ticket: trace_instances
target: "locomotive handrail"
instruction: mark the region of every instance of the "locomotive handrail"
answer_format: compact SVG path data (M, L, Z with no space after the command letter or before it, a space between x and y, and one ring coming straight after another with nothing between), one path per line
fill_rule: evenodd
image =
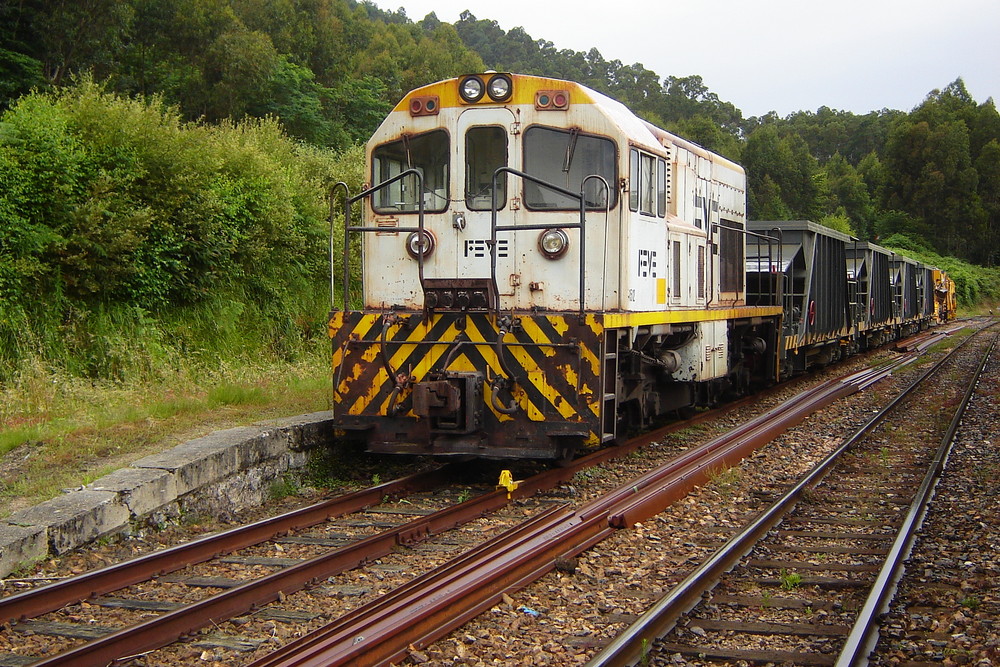
M334 253L334 198L338 189L344 188L344 242L343 265L343 309L348 311L349 297L349 266L350 232L391 232L418 233L420 242L417 254L419 282L422 288L424 283L424 260L425 250L423 242L425 237L424 220L423 174L418 169L410 168L393 177L350 198L349 187L345 182L339 182L332 187L330 193L331 204L330 219L330 257L331 279L331 307L335 308ZM411 175L416 176L418 197L418 223L416 227L380 227L350 226L350 215L353 204ZM364 271L361 272L362 294L364 289Z
M585 228L587 204L584 191L588 180L597 179L604 184L606 191L606 209L609 214L611 193L609 184L601 175L593 174L582 179L580 192L578 193L548 182L527 173L505 166L495 170L492 179L491 210L491 238L490 243L491 265L491 278L495 293L499 295L499 290L496 278L497 250L497 231L508 231L556 229L579 229L580 237L580 285L579 308L581 318L585 317L585 265L586 255ZM497 225L498 209L497 193L498 177L503 173L518 176L535 184L576 200L580 202L580 223L541 223L506 225ZM497 298L497 315L499 316L500 306Z
M783 287L784 275L781 269L783 251L781 230L773 227L769 232L776 232L776 236L771 236L745 228L742 229L727 227L730 231L739 231L746 237L752 237L756 240L757 256L757 292L758 298L763 296L762 282L760 266L761 259L760 250L760 240L767 243L767 274L774 273L777 277L774 283L774 291L770 300L766 305L780 305L779 301L783 298ZM774 247L777 247L777 262L774 261ZM714 227L720 227L720 223L714 223ZM744 275L747 270L744 266Z
M778 240L778 272L782 286L781 303L783 320L785 320L786 315L791 314L794 298L794 294L785 292L784 287L785 276L783 264L783 232L781 228L777 227L772 227L769 232L775 234ZM782 325L783 329L791 326L790 321L783 321Z
M335 292L336 274L334 270L334 255L335 251L334 242L335 209L335 198L338 189L343 189L345 199L350 198L349 185L345 182L341 181L336 183L330 188L329 199L329 254L330 276L331 304L331 308L335 308ZM345 289L344 300L344 310L347 311L347 304L346 291ZM345 220L345 237L346 235L346 218Z
M746 239L752 237L756 240L757 254L757 269L754 273L757 277L757 294L759 299L764 293L761 283L760 256L760 242L764 240L767 244L767 273L782 273L773 271L774 263L774 254L772 250L773 246L778 246L778 261L777 266L781 268L781 230L775 227L770 230L778 232L778 236L770 236L753 231L746 227L729 227L719 222L712 222L712 228L718 230L726 229L732 232L738 232L745 237L744 248L746 247ZM744 258L743 275L747 275L746 258ZM744 292L749 293L751 285L747 284L743 288ZM779 295L775 292L774 299L778 299ZM770 303L765 305L773 306L778 304Z
M607 242L609 230L611 201L610 185L604 177L596 174L585 177L581 185L581 194L582 194L588 180L593 179L599 180L605 187L607 195L605 199L604 244L604 250L602 254L601 285L601 300L600 309L604 310L607 288L607 265L609 248ZM622 280L620 272L621 270L621 263L619 263L619 272L617 285L615 290L619 298L618 303L621 304L621 290ZM619 228L617 231L620 240L622 235L621 224L621 216L619 216ZM581 267L581 274L583 271L583 267Z

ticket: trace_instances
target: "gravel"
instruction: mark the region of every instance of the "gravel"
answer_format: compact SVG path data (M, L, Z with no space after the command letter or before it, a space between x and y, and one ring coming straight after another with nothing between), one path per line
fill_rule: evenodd
M783 491L785 485L816 463L890 399L917 370L910 366L862 393L850 397L814 415L732 469L719 471L709 484L632 530L621 531L524 589L504 596L500 603L432 646L410 650L409 663L432 665L574 665L584 663L733 532ZM909 661L931 646L948 660L970 644L982 647L966 665L997 658L997 595L988 582L997 581L1000 540L996 501L1000 471L998 449L990 444L1000 378L982 385L984 412L978 424L970 417L963 435L975 460L956 457L951 466L966 466L971 477L962 488L982 489L967 505L943 513L962 520L964 528L925 528L925 532L960 536L931 551L919 570L934 576L950 560L963 575L964 599L978 599L979 610L958 604L947 617L895 610L888 623L898 636L883 664L895 664L904 653ZM456 554L454 535L389 557L288 599L285 607L316 617L299 623L277 622L255 613L221 625L220 631L250 639L242 652L200 641L176 646L141 664L238 664L277 646L415 576L414 552L424 555L419 568L436 566ZM779 392L761 404L736 411L708 425L690 428L627 458L578 476L540 501L569 500L578 504L802 391L798 389ZM60 576L81 571L221 528L219 523L208 521L78 551L40 565L33 575ZM534 501L514 504L463 529L463 533L482 539L502 531L511 522L533 512ZM906 642L916 643L908 634L925 625L933 628L938 646L926 644L909 653ZM284 511L317 499L307 495L261 509L257 516ZM845 368L818 374L812 383L875 363L871 357L855 359ZM287 552L255 555L288 556L295 548L286 545ZM986 634L967 641L972 629ZM879 352L875 360L893 353Z

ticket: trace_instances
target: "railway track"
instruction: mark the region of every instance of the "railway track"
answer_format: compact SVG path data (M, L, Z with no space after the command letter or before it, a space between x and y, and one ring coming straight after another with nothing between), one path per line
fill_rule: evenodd
M295 642L254 663L255 667L308 664L383 664L400 659L416 647L425 646L501 600L508 590L516 590L609 536L615 528L630 527L651 516L707 478L711 470L733 464L783 428L803 420L804 416L837 398L862 389L893 371L888 367L858 373L823 385L818 391L808 392L755 420L601 496L574 509L560 507L499 537L494 543L449 564Z
M782 428L766 425L771 413L707 447L674 458L671 464L647 475L627 473L629 481L603 497L576 508L544 497L528 507L529 498L571 480L576 473L663 436L654 433L621 449L598 452L564 469L552 470L521 483L517 489L490 491L468 500L446 495L433 499L433 490L455 472L446 470L395 482L141 559L0 600L0 615L9 629L0 634L8 649L0 664L104 664L130 655L147 664L183 663L185 651L174 649L175 656L150 652L179 639L191 646L257 653L285 641L293 632L278 638L278 623L307 628L331 617L350 641L353 658L371 664L377 657L358 636L375 637L367 627L349 626L348 617L370 622L375 616L370 605L395 605L388 627L432 626L400 601L407 587L415 590L410 605L429 597L415 582L450 576L488 582L493 588L459 615L454 601L472 599L465 588L444 598L440 621L421 635L404 635L389 657L390 643L380 636L377 644L388 659L415 645L422 646L497 600L503 591L518 587L617 528L632 525L656 512L720 466L730 465ZM512 496L518 503L507 520L474 532L431 547L439 561L461 553L450 565L487 562L490 573L441 574L438 570L386 578L385 585L369 586L368 595L353 595L358 579L333 579L361 565L378 578L379 559L441 532L509 507ZM787 425L840 396L859 390L894 370L888 366L824 384L821 394L789 401L780 410ZM266 605L303 589L319 589L339 599L326 616L285 610L268 612ZM255 631L259 638L244 640L238 632L225 636L204 631L232 618L241 629ZM494 544L507 544L513 569L500 571L497 556L485 550ZM153 580L167 586L153 593L144 582ZM527 544L534 542L540 551L527 559ZM264 660L283 665L280 650ZM348 518L346 513L372 509L362 517ZM533 516L527 525L519 525L525 513ZM477 547L491 532L499 536ZM258 640L271 628L271 641ZM123 610L136 615L123 622ZM356 609L341 616L337 609ZM391 586L404 592L387 594Z
M1000 449L997 445L996 426L1000 421L1000 355L994 353L960 426L946 470L936 490L935 500L926 516L889 613L880 621L880 639L872 658L872 664L923 667L947 662L984 667L1000 664L1000 513L996 502L1000 495Z
M742 664L863 665L878 636L877 618L884 613L946 458L956 429L984 365L995 346L996 334L982 334L932 367L908 389L710 557L587 665L668 664L676 656L703 664Z

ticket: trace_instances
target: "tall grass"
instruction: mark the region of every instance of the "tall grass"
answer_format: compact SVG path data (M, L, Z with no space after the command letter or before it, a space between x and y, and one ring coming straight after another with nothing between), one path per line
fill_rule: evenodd
M7 505L18 497L24 502L38 502L59 493L60 489L77 486L140 457L215 430L262 420L328 409L330 404L329 345L317 340L303 347L296 361L246 357L205 366L192 359L182 360L172 373L162 372L156 379L128 383L72 377L64 373L36 371L0 389L0 456L5 459L0 471L0 516L8 514Z
M357 148L340 155L290 140L275 121L259 120L210 126L182 122L177 112L156 99L127 99L105 93L100 86L86 79L71 87L50 93L24 96L0 118L0 247L0 384L42 370L95 380L148 381L176 372L189 358L204 366L245 356L295 360L303 344L323 334L328 296L329 188L334 181L347 180L358 189L362 153Z
M324 327L330 304L328 254L330 184L343 179L359 190L363 152L359 147L338 155L288 139L275 122L265 120L209 126L182 122L176 112L156 99L127 99L109 94L85 79L70 88L23 97L0 117L0 294L0 457L0 497L45 497L98 473L118 457L123 463L182 434L265 418L324 409L329 405L329 349Z

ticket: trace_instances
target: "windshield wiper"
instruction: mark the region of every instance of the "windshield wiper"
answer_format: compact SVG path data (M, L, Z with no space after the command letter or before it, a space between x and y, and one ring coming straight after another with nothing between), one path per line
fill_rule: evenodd
M566 148L566 152L564 162L562 169L563 173L569 173L579 134L579 128L572 128L570 131L570 137Z

